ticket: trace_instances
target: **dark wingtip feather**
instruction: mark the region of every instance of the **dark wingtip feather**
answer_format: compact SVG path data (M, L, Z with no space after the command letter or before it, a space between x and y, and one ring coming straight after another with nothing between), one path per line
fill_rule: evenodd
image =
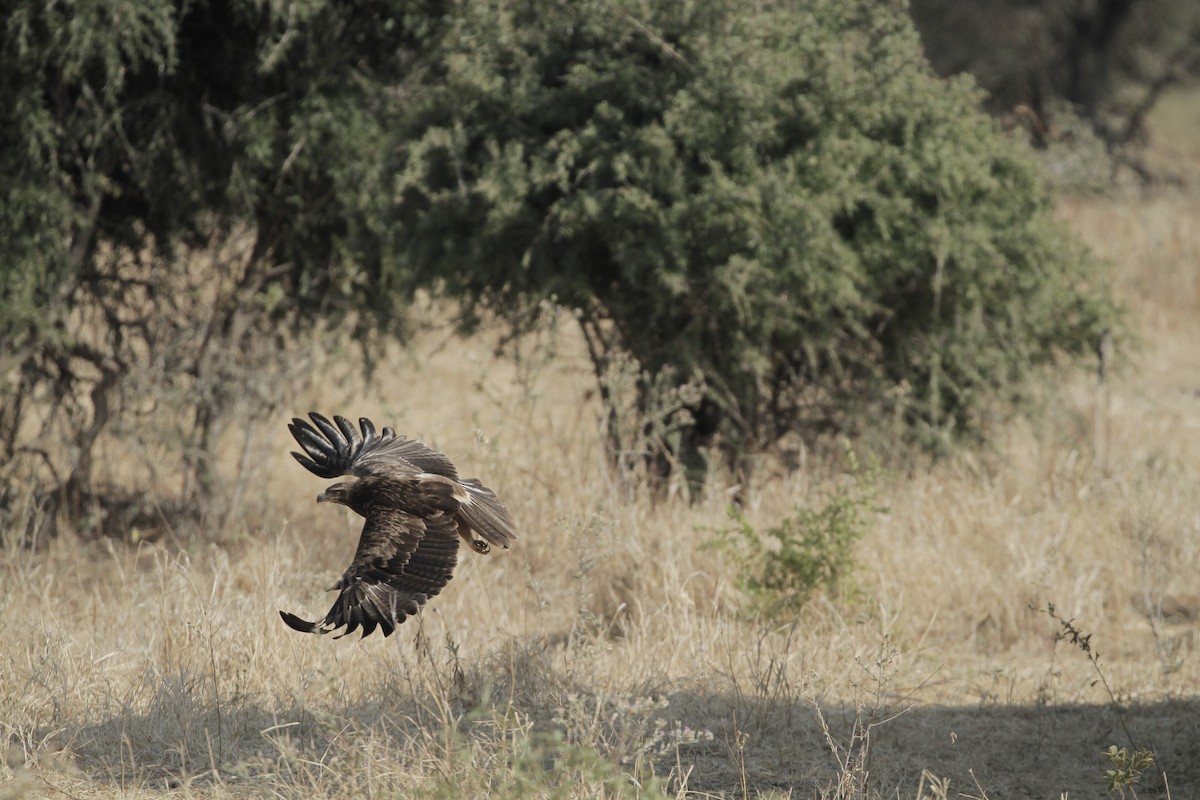
M318 464L311 459L292 450L291 454L297 461L309 471L315 475L322 478L332 478L339 477L340 473L327 467Z
M288 426L290 431L295 439L302 447L307 452L314 458L320 458L329 459L335 457L338 453L337 447L324 438L310 425L302 420L296 420Z
M323 478L334 478L348 473L366 444L371 443L369 435L366 442L350 422L343 417L335 415L332 422L320 413L314 411L309 413L311 422L298 418L293 418L289 430L308 458L297 455L297 460L311 472ZM364 429L364 434L374 434L374 429L368 421Z
M363 441L358 432L350 421L343 417L335 414L334 421L348 444L350 452L354 452L360 449Z
M316 623L304 620L293 614L280 610L280 614L282 619L288 626L297 631L307 633L324 634L329 632L323 629Z
M330 420L319 413L314 411L308 414L317 428L329 441L332 445L334 449L340 453L345 453L349 451L350 447L350 443L342 434L341 430Z

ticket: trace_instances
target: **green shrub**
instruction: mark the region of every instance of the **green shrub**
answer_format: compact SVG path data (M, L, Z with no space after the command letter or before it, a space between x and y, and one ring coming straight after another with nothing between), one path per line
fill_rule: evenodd
M1127 748L1111 745L1103 754L1113 768L1105 771L1106 788L1109 793L1118 793L1124 799L1127 788L1131 795L1136 798L1133 787L1144 772L1155 764L1154 753L1149 750L1137 750L1130 754Z
M735 526L719 532L712 544L730 553L736 561L739 586L749 593L760 610L772 614L797 611L818 591L836 597L843 596L853 589L854 548L881 509L875 505L875 488L878 469L859 467L851 454L851 479L838 484L824 503L814 508L797 507L793 514L761 532L737 510L729 511Z
M406 83L396 211L404 227L406 254L417 272L475 310L486 306L519 327L555 303L574 309L588 339L602 393L614 359L629 358L638 366L638 397L648 418L664 382L701 389L699 401L678 412L687 432L667 455L688 462L699 447L715 442L733 465L792 431L854 430L883 415L927 443L975 426L988 400L1014 398L1030 369L1065 353L1085 353L1112 312L1097 265L1052 219L1052 202L1027 151L1003 137L979 107L980 95L968 80L941 81L930 72L903 4L863 0L786 3L505 0L464 6L428 48L427 70ZM637 449L610 428L615 451Z

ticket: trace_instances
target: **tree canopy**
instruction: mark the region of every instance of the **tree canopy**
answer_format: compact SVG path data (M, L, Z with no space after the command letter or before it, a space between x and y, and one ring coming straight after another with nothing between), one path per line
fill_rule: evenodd
M643 416L662 383L696 389L675 416L685 433L669 450L699 446L718 433L728 456L752 452L800 427L845 429L880 411L901 417L912 430L937 437L970 425L985 398L1015 391L1027 371L1058 353L1088 349L1109 311L1092 262L1052 221L1050 197L1023 149L1000 136L969 80L943 81L931 74L903 6L863 2L773 3L752 12L739 4L560 3L515 0L467 7L434 45L436 74L408 84L397 192L408 264L472 308L482 304L518 323L532 296L577 309L603 381L614 353L630 354L641 368L638 390Z
M246 0L82 0L69 4L16 0L7 16L0 44L0 166L5 192L0 209L0 373L9 385L0 408L0 439L7 477L27 463L76 510L90 492L93 442L113 422L141 432L168 423L144 419L159 402L170 400L184 429L158 432L149 438L170 442L187 462L184 494L205 489L216 421L291 330L349 314L361 325L386 324L404 298L391 292L399 268L381 246L378 200L389 196L381 170L388 146L389 91L404 74L409 34L408 7L387 2L356 4L354 11L335 3L264 3ZM437 16L412 3L422 20Z

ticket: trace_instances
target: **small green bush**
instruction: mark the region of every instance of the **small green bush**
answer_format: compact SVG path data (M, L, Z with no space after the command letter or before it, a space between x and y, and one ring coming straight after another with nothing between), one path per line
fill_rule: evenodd
M1106 789L1111 793L1118 793L1124 799L1127 789L1136 799L1136 794L1133 790L1134 785L1145 771L1154 765L1155 761L1153 752L1149 750L1136 750L1131 753L1124 747L1119 748L1112 744L1103 754L1113 767L1105 772Z
M737 565L739 586L750 594L757 608L769 614L797 611L818 591L837 597L851 591L855 565L854 548L881 509L875 504L876 467L860 467L852 456L851 480L836 485L826 502L814 508L797 507L793 514L761 532L737 510L730 511L734 526L719 532L712 544L731 553Z

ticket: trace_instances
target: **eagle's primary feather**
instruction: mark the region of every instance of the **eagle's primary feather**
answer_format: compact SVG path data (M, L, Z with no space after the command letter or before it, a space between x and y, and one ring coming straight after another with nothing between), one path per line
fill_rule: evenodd
M450 580L457 562L459 538L477 552L488 553L492 544L506 549L518 538L508 510L495 494L476 479L460 479L451 460L419 441L399 436L388 426L379 433L369 419L359 418L359 430L343 417L335 416L332 421L313 411L309 421L294 419L288 428L304 452L291 454L312 473L324 479L350 475L357 479L332 485L317 498L344 504L366 519L352 564L332 588L340 593L323 620L313 623L281 610L283 621L298 631L324 634L345 627L340 637L361 627L364 637L379 628L386 637L408 616L413 615Z

